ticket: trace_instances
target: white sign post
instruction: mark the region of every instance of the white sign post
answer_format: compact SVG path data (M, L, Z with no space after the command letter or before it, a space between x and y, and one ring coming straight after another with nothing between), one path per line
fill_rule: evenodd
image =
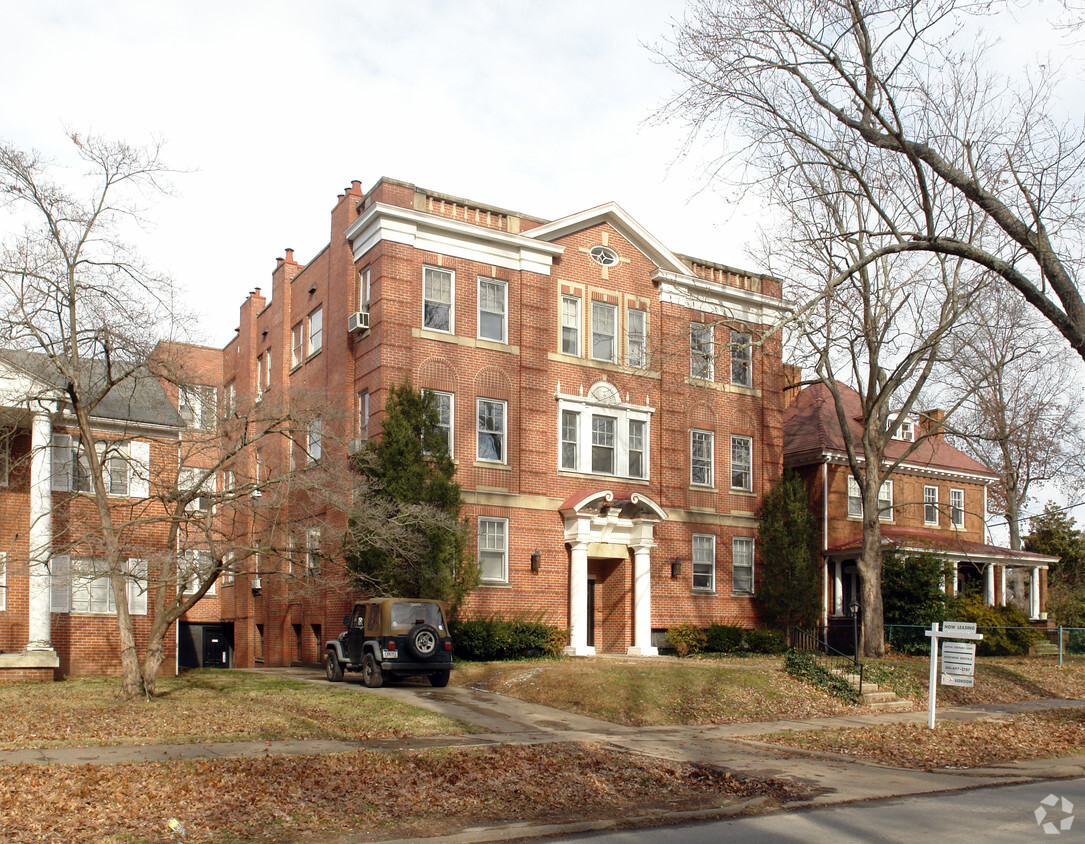
M965 687L972 687L974 674L976 642L983 639L983 635L976 632L977 624L967 622L944 622L939 631L939 624L936 622L931 624L931 629L924 634L931 639L931 657L929 679L929 708L928 727L933 729L935 725L938 656L940 639L969 641L947 641L944 646L941 681L945 685Z

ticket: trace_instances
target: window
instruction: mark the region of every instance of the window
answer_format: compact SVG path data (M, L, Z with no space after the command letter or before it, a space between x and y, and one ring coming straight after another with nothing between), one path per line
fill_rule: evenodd
M9 430L2 430L0 433L0 486L8 486L9 481L11 458L11 444L14 431Z
M321 571L320 562L320 548L321 532L319 528L309 528L306 534L306 555L305 572L307 576L314 577L318 577Z
M506 342L507 282L491 279L479 278L478 305L478 337L502 343Z
M234 380L230 380L225 386L223 396L223 413L224 417L229 416L236 408L236 385Z
M233 585L235 576L233 563L234 557L234 551L229 551L224 555L222 571L220 577L220 581L223 586Z
M262 354L257 357L257 375L256 379L257 395L257 401L260 397L260 393L264 390L266 381L265 370L265 362L264 355Z
M452 271L427 267L424 269L423 288L423 327L450 333L453 329L453 291L454 277Z
M215 488L214 473L204 469L181 466L178 471L177 484L179 492L184 493L199 492L186 506L186 512L209 511L212 506L212 494Z
M257 449L255 452L255 481L258 485L267 479L266 470L263 453L261 449Z
M320 419L315 419L308 422L307 443L308 462L312 463L321 459L322 449L322 423Z
M90 559L72 559L65 555L53 557L50 562L51 582L51 608L53 612L102 613L116 613L116 604L110 581L107 567L103 561ZM146 561L130 558L125 564L126 590L130 613L134 615L147 615L147 576Z
M304 323L300 321L292 328L292 367L296 367L303 362L305 356L304 349Z
M563 295L561 307L561 350L564 355L580 356L580 301L578 297Z
M692 589L699 591L715 591L715 535L694 534L692 538L692 566L693 574Z
M183 594L192 594L198 591L202 583L211 576L213 568L213 561L209 550L185 550L182 558L179 562L179 580ZM211 584L205 595L215 595L215 584Z
M135 441L115 443L96 442L94 446L102 468L105 491L110 495L144 498L149 495L148 471L150 444L145 441ZM88 455L79 440L67 434L54 434L52 440L52 487L53 491L92 492L93 486Z
M213 429L215 425L216 403L216 391L213 386L205 385L179 387L178 411L186 426L190 428Z
M480 517L478 523L478 550L481 580L491 582L508 582L507 559L507 532L508 520L503 518L494 518Z
M629 420L628 433L628 476L636 478L646 478L645 443L647 423L641 420Z
M732 564L733 568L732 581L732 588L734 592L745 593L752 593L754 589L754 540L750 538L737 538L733 538Z
M359 311L367 313L370 309L370 297L371 293L370 286L370 268L366 266L359 274Z
M506 427L506 405L504 401L479 398L477 402L477 415L478 419L477 438L477 459L483 461L505 462L506 456L505 449Z
M592 472L603 474L615 474L615 431L616 419L611 417L592 415Z
M598 301L592 301L592 359L612 362L616 361L617 343L617 306Z
M744 436L731 436L731 488L744 491L752 491L752 439Z
M691 429L690 438L691 472L691 484L701 486L713 486L713 444L714 436L712 432Z
M627 330L627 362L629 366L636 368L644 368L647 364L646 314L643 310L629 308L627 312L626 326Z
M358 432L361 439L366 440L369 436L369 428L368 424L369 418L369 395L368 391L363 391L358 393Z
M932 525L937 525L939 521L938 502L938 486L924 486L924 523Z
M308 340L307 355L311 355L319 351L322 347L322 307L318 307L308 315Z
M561 469L577 470L579 464L578 451L580 414L574 411L565 410L561 411Z
M6 590L7 586L6 577L6 552L0 552L0 611L7 610L6 601Z
M951 524L957 528L963 528L965 523L964 498L964 491L961 489L950 489L950 508Z
M738 386L752 387L751 335L732 331L730 337L731 363L731 383Z
M853 475L849 474L847 477L848 513L848 517L861 517L863 513L862 494L858 483Z
M891 521L893 517L893 480L885 480L879 489L878 500L879 519L883 521ZM848 517L862 517L863 513L862 492L858 483L853 476L849 474L847 480L848 502Z
M690 326L690 377L699 379L708 380L713 380L713 352L712 327L693 322Z
M127 444L107 447L104 451L103 459L104 478L108 494L112 495L127 496L129 492L129 484Z
M900 422L899 426L893 435L893 439L913 442L915 438L915 426L913 421L907 418L902 418ZM891 429L897 421L898 416L890 416L887 422L887 430Z
M453 456L453 421L454 417L453 408L454 396L450 393L437 391L425 390L425 394L432 398L438 417L438 427L444 438L444 443L449 455Z

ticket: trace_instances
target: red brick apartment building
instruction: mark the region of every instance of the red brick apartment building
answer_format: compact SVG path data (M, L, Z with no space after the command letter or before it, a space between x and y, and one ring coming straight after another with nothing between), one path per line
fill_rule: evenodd
M303 266L288 249L272 273L270 299L256 288L242 304L237 335L224 349L223 410L243 417L259 405L292 409L297 434L261 442L235 468L238 479L345 466L348 453L379 432L388 389L403 382L435 393L466 502L472 548L481 561L482 582L464 606L466 614L540 615L571 630L570 653L655 653L663 631L679 622L756 624L756 509L781 470L783 387L780 341L758 335L783 312L779 281L674 253L614 203L553 220L540 219L383 178L366 192L354 181L332 209L329 244ZM252 563L220 585L216 600L235 665L317 663L325 639L338 633L353 598L348 582L330 577L345 519L342 509L301 492L259 501L246 540L258 550ZM201 622L184 631L197 662Z
M1045 619L1047 568L1058 558L990 545L986 535L987 486L997 478L988 468L948 443L938 428L942 412L932 411L906 419L886 451L887 460L905 459L882 487L880 515L884 546L907 552L934 551L952 563L955 574L945 586L954 594L968 586L978 589L989 606L1016 604L1035 622ZM821 544L824 561L822 625L843 625L850 643L851 629L849 602L859 595L856 562L861 550L862 504L860 492L849 466L833 398L827 386L816 383L797 392L789 391L790 403L784 413L784 464L801 475L810 497L811 508L821 522ZM846 385L839 386L856 443L861 435L860 395Z

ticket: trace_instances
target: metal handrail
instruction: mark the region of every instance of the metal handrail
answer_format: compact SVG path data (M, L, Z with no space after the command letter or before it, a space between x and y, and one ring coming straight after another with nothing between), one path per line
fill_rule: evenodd
M863 677L863 666L858 658L858 654L849 655L835 649L817 634L796 627L792 629L792 645L795 649L815 656L817 664L829 673L846 672L858 676L858 692L862 695Z

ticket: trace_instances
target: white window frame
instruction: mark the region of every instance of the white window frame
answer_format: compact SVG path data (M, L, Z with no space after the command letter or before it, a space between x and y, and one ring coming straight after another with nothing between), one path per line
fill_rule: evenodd
M747 492L753 492L753 439L747 436L731 435L731 489ZM744 465L736 460L736 446L740 447L744 445L746 450L746 461Z
M319 417L309 421L307 428L307 463L311 464L320 460L322 455L322 421Z
M575 471L579 470L580 434L579 430L581 415L579 411L567 409L559 409L559 460L560 468L564 470Z
M478 297L477 334L480 339L501 343L507 343L508 333L508 285L507 281L493 278L480 276L478 280ZM483 306L483 290L487 285L499 288L500 296L500 311L486 310ZM499 317L500 329L497 338L483 332L483 324L484 314L493 317Z
M646 480L651 470L650 453L650 423L652 408L621 402L617 390L608 382L597 382L588 391L586 396L559 395L555 432L558 471L605 477L624 477ZM597 442L594 419L602 417L613 419L613 472L596 472L593 457L593 448L610 447ZM629 472L631 442L630 433L633 423L642 424L641 460L643 475L634 475Z
M292 328L291 336L292 358L292 368L301 364L305 358L305 320L299 320Z
M216 417L216 388L211 385L189 385L179 387L178 394L178 412L188 429L214 430Z
M508 404L503 400L480 397L476 401L476 459L481 462L506 464L508 460ZM500 427L483 427L484 421L493 419L493 413L488 413L485 420L483 416L483 405L500 408ZM499 444L500 453L499 457L483 456L483 443L487 438L491 438Z
M50 562L51 584L51 611L58 613L102 614L116 614L116 604L104 562L86 558L73 559L66 555L53 556ZM130 615L146 615L148 590L146 561L130 558L125 565L127 594ZM82 593L76 598L76 590L85 590L85 608L75 609L77 599L82 604L84 600ZM86 569L87 573L80 573L80 568Z
M893 483L892 479L887 479L880 485L878 496L879 520L883 521L893 521Z
M193 594L199 589L199 584L203 578L201 571L206 571L213 566L213 562L210 551L206 549L187 549L183 552L181 565L184 567L179 570L180 589L182 594L189 595ZM212 583L205 594L205 597L216 595L217 581Z
M591 358L595 360L613 363L617 362L618 348L618 305L598 300L591 300ZM601 356L596 352L600 341L609 342L610 352L609 356ZM609 320L602 315L609 314Z
M369 436L369 394L368 390L363 390L358 393L358 434L361 439L368 440Z
M505 518L479 516L478 521L478 554L482 583L508 583L508 572L509 520ZM493 572L496 563L497 573Z
M360 312L368 313L370 309L371 287L371 271L368 265L359 272L359 297L358 299Z
M617 470L617 450L616 446L618 422L617 418L609 414L597 413L592 415L591 422L591 466L593 474L615 475ZM609 465L609 469L601 468L599 463L605 463Z
M306 544L305 573L307 577L319 577L321 570L320 559L321 537L321 531L319 527L306 529Z
M439 419L438 427L445 433L447 450L450 457L454 457L455 397L453 393L427 389L422 392L432 395ZM447 421L444 416L445 407L447 407Z
M755 540L751 537L733 537L732 544L732 592L740 594L754 594L755 556ZM742 578L748 580L748 588L739 588L739 570L748 570L748 574Z
M560 327L560 353L577 357L581 357L581 297L563 293L561 298ZM566 305L571 305L573 310L572 319L567 318Z
M863 510L862 491L854 475L848 473L847 480L848 516L851 518L861 518L863 514Z
M691 429L689 437L690 457L690 485L700 487L714 487L714 432L701 429ZM698 479L698 469L703 470L703 476Z
M712 325L694 322L690 323L689 334L690 356L690 377L699 380L714 381L714 333Z
M422 314L422 323L424 329L452 334L455 330L455 272L445 268L423 266L423 274L422 297L423 301ZM447 276L448 286L448 302L435 298L430 287L431 280L436 282L438 276ZM429 311L430 307L447 309L447 326L442 327L438 324L429 324Z
M964 489L956 488L958 489L950 488L950 523L955 528L962 529L965 525L965 494Z
M320 305L310 312L306 319L307 329L307 343L306 348L308 357L318 352L322 349L323 339L323 307Z
M647 455L648 439L647 435L648 429L648 424L646 420L630 418L627 422L627 443L626 456L627 476L640 479L646 478L648 472ZM634 472L634 455L638 455L640 463L640 472Z
M694 533L691 540L692 576L692 590L699 592L716 592L716 535Z
M216 489L216 482L214 472L209 474L198 488L200 495L191 500L186 507L186 512L207 512L212 508L213 504L209 499L214 493ZM208 470L204 468L181 466L178 470L177 482L178 490L182 492L188 492L196 488L197 479Z
M629 307L626 312L626 358L628 366L639 369L647 367L647 313L644 309Z
M939 488L935 485L924 485L924 524L936 526L939 524L939 511L938 500Z
M752 389L753 383L752 350L751 338L750 334L734 331L730 331L731 370L731 384Z

